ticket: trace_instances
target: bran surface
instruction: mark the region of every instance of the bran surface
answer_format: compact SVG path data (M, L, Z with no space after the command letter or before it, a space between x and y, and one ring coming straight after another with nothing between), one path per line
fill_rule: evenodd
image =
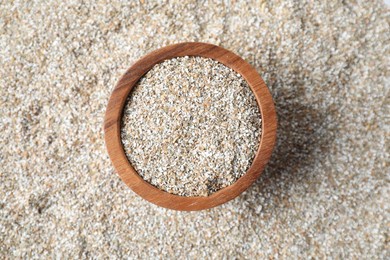
M390 107L389 92L390 12L382 1L297 1L293 0L212 2L171 2L133 1L129 3L102 0L94 2L69 0L65 1L0 1L0 8L0 184L0 256L35 258L123 257L144 258L219 258L223 257L248 258L389 258L389 163ZM114 172L105 148L103 134L103 119L109 96L116 82L129 66L143 55L160 47L183 41L201 41L219 45L240 55L258 70L270 89L276 104L279 124L277 145L268 167L256 183L236 199L219 207L199 212L178 212L157 207L141 199L125 186Z
M207 196L219 190L232 184L245 174L251 165L259 147L261 130L261 115L254 95L244 78L230 68L212 59L200 57L179 57L168 60L156 65L144 75L133 89L127 99L122 118L121 138L126 155L129 161L142 178L159 189L181 196Z

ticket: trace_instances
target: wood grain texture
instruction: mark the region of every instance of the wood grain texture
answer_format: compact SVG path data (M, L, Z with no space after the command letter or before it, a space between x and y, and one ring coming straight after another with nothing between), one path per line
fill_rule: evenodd
M275 143L277 123L274 105L271 95L263 80L253 67L237 55L221 47L210 44L194 42L190 42L171 45L157 50L143 57L130 67L118 82L111 96L107 107L104 124L105 138L106 146L111 160L116 170L120 177L132 190L145 199L157 205L168 208L178 210L200 210L214 207L224 203L236 197L244 191L259 177L270 157ZM214 193L207 197L187 197L175 195L158 189L142 179L129 162L125 154L122 144L120 134L122 112L128 95L141 77L146 73L156 64L168 59L181 56L199 56L214 59L240 73L253 91L261 112L262 120L262 133L259 147L253 162L248 171L233 184Z

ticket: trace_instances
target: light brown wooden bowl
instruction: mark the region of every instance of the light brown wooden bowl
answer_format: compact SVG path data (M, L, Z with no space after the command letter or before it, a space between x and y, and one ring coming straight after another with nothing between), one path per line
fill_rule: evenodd
M180 210L199 210L211 208L224 203L236 197L243 192L259 177L270 157L275 143L277 123L274 105L271 95L266 85L254 68L240 57L233 53L221 47L210 44L194 42L190 42L171 45L154 51L143 57L127 70L117 84L111 95L107 108L104 121L105 141L110 158L116 170L120 177L132 190L145 199L157 205L171 209ZM182 56L199 56L213 59L231 68L235 71L241 74L248 83L254 94L261 112L262 122L262 131L260 143L257 153L251 166L247 172L233 184L218 191L207 197L187 197L175 195L161 190L153 186L144 180L131 165L126 156L122 145L120 132L121 128L121 124L122 112L128 95L141 77L146 73L156 64L168 59Z

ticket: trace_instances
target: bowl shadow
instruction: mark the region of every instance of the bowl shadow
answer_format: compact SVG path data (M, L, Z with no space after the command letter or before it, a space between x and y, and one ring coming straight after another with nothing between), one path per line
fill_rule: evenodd
M288 196L290 188L294 185L302 185L303 182L310 183L314 181L315 176L314 172L319 159L319 154L326 156L329 151L333 135L326 123L328 119L326 110L320 111L313 106L302 104L299 91L294 95L289 94L285 96L280 95L274 99L277 112L278 122L277 138L274 150L271 158L263 173L255 183L245 192L239 198L239 203L249 204L248 207L256 210L256 214L260 203L262 206L262 212L270 211L266 206L272 204L272 207L285 206L289 206ZM310 188L315 187L315 185L309 185Z

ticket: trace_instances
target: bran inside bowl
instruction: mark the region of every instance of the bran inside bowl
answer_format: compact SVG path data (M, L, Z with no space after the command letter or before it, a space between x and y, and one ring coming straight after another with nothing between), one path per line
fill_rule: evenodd
M200 57L179 57L163 61L156 65L140 79L127 98L123 113L121 125L121 139L125 153L129 161L140 176L146 181L160 189L173 194L184 196L207 196L234 183L249 169L259 146L261 134L261 115L254 94L242 76L226 66L212 59Z

